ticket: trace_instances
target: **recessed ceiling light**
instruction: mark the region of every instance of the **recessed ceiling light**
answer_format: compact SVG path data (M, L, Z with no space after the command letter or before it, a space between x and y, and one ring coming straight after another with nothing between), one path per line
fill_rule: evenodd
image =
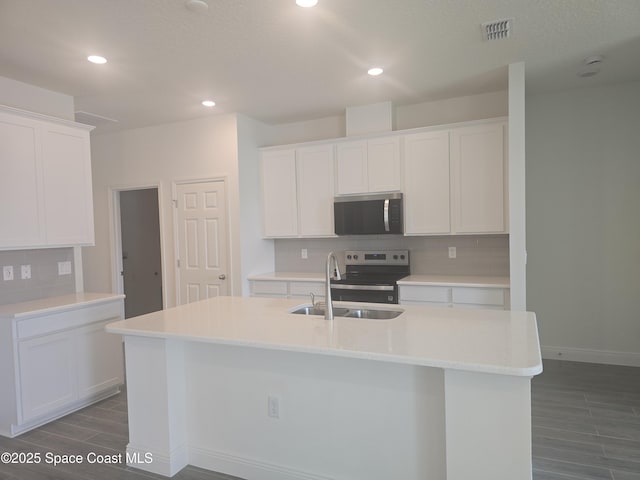
M207 107L211 107L215 106L215 102L210 100L204 100L203 102L202 100L202 105L203 105Z
M372 76L377 76L383 73L383 69L379 67L376 67L369 69L367 73Z
M107 59L104 57L96 55L91 55L87 57L87 60L93 63L98 64L103 64L107 63Z
M203 13L207 11L209 6L208 5L205 0L186 0L185 3L185 7L189 10L198 13Z
M308 8L317 5L318 1L319 0L296 0L296 4L301 7Z

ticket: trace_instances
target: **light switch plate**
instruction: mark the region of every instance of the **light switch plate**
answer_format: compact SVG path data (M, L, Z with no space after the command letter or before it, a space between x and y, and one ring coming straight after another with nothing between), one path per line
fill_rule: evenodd
M21 265L21 279L30 279L31 277L31 265Z
M14 279L13 266L4 266L3 269L3 280L6 281L11 281Z
M301 249L301 259L308 259L308 250L306 248L302 248L304 249Z
M456 247L448 247L448 257L451 259L455 259L457 255Z
M71 274L71 262L69 261L64 261L62 262L58 262L58 275L67 275Z

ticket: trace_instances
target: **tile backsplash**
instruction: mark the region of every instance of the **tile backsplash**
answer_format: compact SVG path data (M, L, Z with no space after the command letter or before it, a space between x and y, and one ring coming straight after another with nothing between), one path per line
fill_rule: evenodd
M9 304L73 293L75 292L75 272L73 248L55 248L51 249L4 251L0 251L0 304ZM71 274L63 275L58 275L58 262L71 262ZM12 266L14 279L10 281L3 280L2 271L4 266ZM21 279L21 265L31 265L31 279Z
M327 254L331 251L337 252L340 263L344 264L343 252L347 250L386 249L406 249L410 251L411 274L478 275L509 276L509 235L446 236L426 237L382 236L345 237L318 239L283 239L275 240L275 270L283 272L298 272L319 273L323 272ZM456 258L451 260L448 256L449 247L456 247ZM301 259L301 249L307 249L308 259Z

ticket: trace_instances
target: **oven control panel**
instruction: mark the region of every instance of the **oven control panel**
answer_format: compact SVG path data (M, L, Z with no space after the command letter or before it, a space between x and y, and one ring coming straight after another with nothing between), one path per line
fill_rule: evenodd
M374 251L370 250L350 250L345 252L345 265L386 265L390 266L394 265L405 266L409 265L409 250L378 250Z

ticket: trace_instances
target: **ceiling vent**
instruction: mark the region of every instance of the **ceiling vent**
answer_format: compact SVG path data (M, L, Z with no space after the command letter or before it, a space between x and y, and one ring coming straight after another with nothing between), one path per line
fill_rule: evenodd
M483 23L482 25L483 39L488 41L504 39L508 38L511 34L512 30L512 25L513 19L504 19L495 21Z
M114 123L118 123L118 120L83 111L75 111L75 121L83 124L92 125L96 127L107 124Z

